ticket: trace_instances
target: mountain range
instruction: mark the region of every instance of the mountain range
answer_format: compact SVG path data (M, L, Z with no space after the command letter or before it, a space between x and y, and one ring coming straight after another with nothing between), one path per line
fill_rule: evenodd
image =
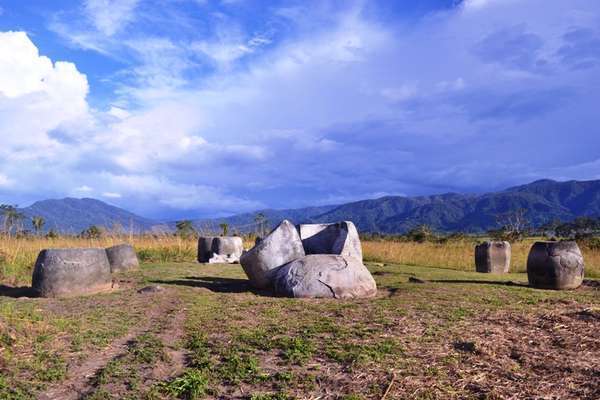
M256 217L260 212L271 226L286 218L296 223L325 222L352 220L361 232L401 233L421 224L426 224L439 231L446 232L459 231L477 233L498 227L498 216L522 210L531 225L536 226L555 220L567 221L582 216L600 217L600 180L559 182L551 180L540 180L529 184L509 188L502 191L475 195L452 193L417 197L389 196L376 199L359 201L344 204L285 210L262 210L216 219L196 220L192 222L199 231L218 231L220 223L227 223L231 229L246 232L256 230ZM147 231L160 227L174 229L175 222L157 221L144 218L94 199L68 199L41 201L21 210L29 219L34 215L41 216L46 220L46 229L54 229L62 232L77 233L91 225L110 227L117 225L135 232Z

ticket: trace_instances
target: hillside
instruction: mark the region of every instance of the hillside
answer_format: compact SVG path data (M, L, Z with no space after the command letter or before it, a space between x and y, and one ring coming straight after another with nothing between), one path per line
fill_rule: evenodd
M389 196L377 199L359 201L328 208L325 212L319 212L319 208L309 209L280 211L272 217L267 216L270 222L275 223L284 218L288 218L296 222L327 222L343 220L353 220L362 232L402 233L419 224L426 224L440 231L450 232L454 231L483 232L497 227L497 216L521 209L526 210L526 216L532 225L537 226L556 219L564 221L573 219L580 216L600 216L600 181L578 181L558 182L550 180L541 180L532 183L507 189L503 191L478 195L448 194L413 197ZM233 226L240 226L245 229L253 224L255 214L251 213L223 219L198 222L217 225L220 220L226 222Z
M45 230L53 229L64 233L78 233L92 225L102 226L107 228L111 228L120 225L124 231L140 232L149 230L160 223L139 216L117 207L110 205L98 200L87 198L82 199L66 198L65 199L40 201L20 210L26 215L26 223L30 225L31 216L42 216L45 220Z
M502 191L477 195L469 195L453 193L418 197L388 196L377 199L360 201L334 206L324 206L282 210L270 209L236 215L225 218L197 220L192 222L200 232L219 231L219 223L228 223L232 231L250 232L256 229L255 217L259 213L265 215L269 225L273 226L283 219L289 219L297 223L326 222L345 220L353 220L362 232L402 233L419 224L427 224L437 230L445 232L460 231L478 233L497 227L497 216L521 209L526 210L526 216L533 226L537 226L556 219L566 221L582 216L600 216L600 180L558 182L550 180L541 180L528 184L510 188ZM78 233L91 225L98 225L110 228L117 224L127 231L131 229L135 232L148 231L160 223L93 199L79 199L68 198L60 200L49 200L41 201L21 210L26 216L27 225L32 216L42 216L46 221L46 230L53 229L63 232ZM174 221L163 225L175 229Z

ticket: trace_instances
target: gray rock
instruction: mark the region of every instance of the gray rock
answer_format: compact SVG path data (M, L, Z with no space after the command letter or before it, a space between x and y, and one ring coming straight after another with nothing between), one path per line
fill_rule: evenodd
M139 267L139 263L137 255L134 249L131 245L127 244L123 244L115 246L106 249L106 253L108 258L112 274L113 273L126 271L140 268Z
M362 248L358 232L354 224L349 221L327 224L302 224L297 226L306 254L330 254L347 256L356 258L362 261Z
M244 250L243 245L243 241L241 237L214 237L212 243L212 256L209 260L208 263L238 263L241 256Z
M146 294L162 292L165 290L162 286L158 285L149 285L151 286L147 286L138 290L138 293L142 294Z
M198 242L197 260L201 263L208 263L213 256L212 247L215 237L209 236L204 237L199 237Z
M576 242L572 241L561 241L559 242L536 242L532 247L529 254L527 264L527 270L529 285L536 288L549 289L574 289L578 287L582 284L584 276L584 262L582 254Z
M505 241L487 241L479 244L475 247L475 263L477 272L486 273L493 273L497 274L508 273L510 268L511 252L511 246L509 242Z
M110 266L105 249L85 248L87 249L50 249L41 251L36 262L32 277L32 287L40 297L68 297L110 290L112 286Z
M320 254L322 255L308 255L287 264L277 270L274 279L274 288L277 293L285 296L299 298L334 298L341 299L371 297L377 294L376 283L367 268L357 259L353 257Z
M291 222L284 220L283 222L249 251L243 254L240 259L241 264L252 285L258 288L265 288L270 286L273 272L276 268L305 255L304 249L298 233L295 227Z

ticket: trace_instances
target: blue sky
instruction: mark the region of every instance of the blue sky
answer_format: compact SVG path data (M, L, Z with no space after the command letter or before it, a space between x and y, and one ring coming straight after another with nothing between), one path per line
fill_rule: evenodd
M540 179L600 179L600 2L593 0L254 1L248 0L130 0L40 1L0 0L0 201L26 205L41 198L94 197L153 218L219 216L267 207L286 208L343 202L386 195L416 195L449 192L485 192Z

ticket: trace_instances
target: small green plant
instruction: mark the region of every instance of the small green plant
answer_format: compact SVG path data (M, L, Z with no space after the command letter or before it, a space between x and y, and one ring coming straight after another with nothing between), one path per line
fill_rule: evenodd
M241 354L235 350L231 350L223 357L222 362L218 369L218 372L221 378L226 381L235 384L244 381L252 382L261 379L259 363L256 357L245 354Z
M281 355L283 358L291 363L300 365L311 359L315 350L314 345L307 339L300 337L291 338L287 337L279 340L279 346L282 351Z
M274 394L254 394L249 397L250 400L290 400L293 398L292 397L284 393L278 393Z
M189 338L187 342L186 347L191 351L190 358L190 365L195 368L207 368L211 365L210 354L210 349L205 335L197 333L193 333Z
M137 362L148 364L152 364L159 360L165 361L167 358L162 341L152 334L146 333L137 337L131 345L129 349L130 354L132 355Z
M202 371L195 369L189 369L181 376L167 383L160 384L158 389L162 392L169 395L188 400L193 400L199 398L207 393L208 389L209 380Z

